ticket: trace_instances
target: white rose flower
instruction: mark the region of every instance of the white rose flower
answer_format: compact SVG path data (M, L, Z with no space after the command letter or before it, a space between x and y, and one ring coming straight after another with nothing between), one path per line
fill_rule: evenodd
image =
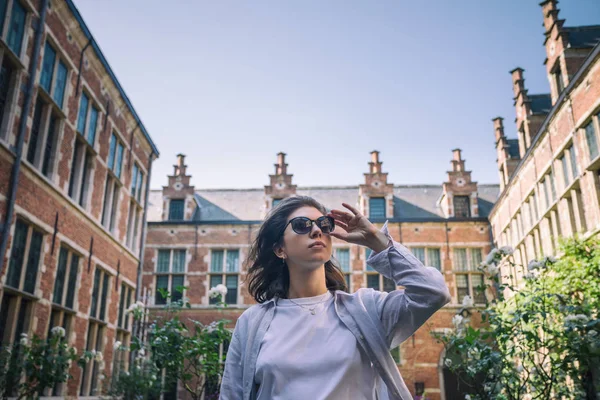
M534 259L529 262L528 265L527 269L530 271L538 270L542 268L543 266L544 265L540 262Z
M222 284L218 284L215 288L218 292L219 291L222 296L225 296L227 294L228 290L226 286Z
M598 335L598 331L592 330L587 333L587 336L594 338L595 337Z
M455 328L458 329L463 326L464 319L462 316L457 314L452 318L452 322Z
M582 325L587 323L588 321L589 323L589 319L586 315L580 314L576 314L578 315L568 315L565 319L565 323L574 323Z
M66 333L64 328L59 326L58 326L51 329L51 335L55 336L64 337L65 337Z
M120 350L121 346L122 346L122 342L118 341L116 341L113 346L113 349L116 350Z
M484 271L487 275L491 276L495 276L499 273L500 267L494 264L489 264L491 265L487 265Z
M100 374L98 378L100 379L98 380L102 380L101 381L105 379L105 378L104 374Z
M465 400L472 400L471 396L468 394L466 395L465 396Z
M510 246L504 246L499 249L499 251L500 253L506 256L509 256L513 254L514 253L514 249Z
M445 359L444 363L446 367L450 368L452 365L452 360L450 359Z
M95 356L95 360L99 362L103 361L103 354L99 351L97 352L96 352Z
M143 349L140 349L138 353L140 357L144 357L145 355L145 349L141 348Z
M210 298L215 298L219 296L220 294L220 292L213 287L209 290L208 294Z
M215 322L211 322L206 328L206 332L210 334L210 333L214 332L217 328L217 323Z
M498 253L498 249L494 248L487 256L485 262L485 264L488 264L495 263Z
M26 337L22 337L20 340L20 345L23 346L28 346L29 342L28 338Z
M464 295L462 303L463 307L467 308L471 308L474 306L474 302L472 298L468 295Z

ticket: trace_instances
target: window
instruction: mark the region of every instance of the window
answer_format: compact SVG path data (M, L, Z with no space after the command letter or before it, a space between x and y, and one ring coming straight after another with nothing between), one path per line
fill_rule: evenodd
M93 151L89 145L79 138L76 138L74 144L74 148L69 186L69 196L78 204L85 209L87 208L88 198L90 195L92 188L90 184L91 182L91 172L93 167L94 161Z
M56 276L54 280L54 285L51 314L48 329L48 336L50 336L52 328L60 326L65 329L67 341L73 326L75 312L74 307L75 293L78 276L78 272L81 257L73 253L67 247L61 246L59 256ZM59 384L47 390L47 396L62 396L65 386L65 384Z
M381 197L373 197L369 199L369 219L382 219L386 218L386 211L385 198Z
M272 207L276 207L282 200L283 199L278 198L274 198L272 201Z
M402 363L402 358L401 347L399 344L397 347L391 350L390 350L392 357L397 365L403 364Z
M557 95L560 95L564 89L565 88L565 84L560 65L560 59L559 59L555 68L553 69L552 74L557 90Z
M594 121L592 120L586 125L584 129L585 131L585 135L588 148L588 153L590 161L595 159L599 154L598 138L596 130L594 126Z
M430 266L434 267L440 271L441 271L441 257L439 248L430 248L416 247L412 247L411 251L415 257L419 259L425 266Z
M31 297L25 294L33 295L36 287L38 270L42 252L43 236L41 232L17 217L12 243L12 247L8 264L8 269L0 307L0 343L9 344L18 340L21 334L29 331L31 315L34 302Z
M43 236L41 232L26 223L20 219L16 220L13 242L6 281L6 285L19 290L32 294L34 294L37 280L38 270L42 253L42 248Z
M483 282L483 274L477 269L482 261L482 248L453 248L453 270L455 274L457 293L457 302L462 302L463 297L468 295L473 299L476 304L481 304L485 303L485 296L477 290L477 287L482 286Z
M20 73L18 68L13 63L5 54L1 49L0 52L0 59L1 63L0 68L0 137L7 138L10 130L11 130L11 115L15 114L11 112L11 108L16 102L16 96L18 93L17 84Z
M93 286L86 344L86 351L94 350L98 352L103 352L103 344L106 327L106 307L109 296L110 284L110 278L107 272L97 267L94 275ZM99 390L99 379L100 365L103 361L92 360L83 368L83 372L81 386L81 396L91 396L96 395Z
M366 263L365 266L365 273L366 287L375 289L380 291L389 292L396 290L396 285L394 281L385 277L374 270L371 266ZM368 248L365 251L365 260L369 260L368 259L371 254L372 250Z
M533 223L536 223L539 218L538 208L537 203L537 198L535 192L530 196L530 209L531 207L530 214L531 214L533 219Z
M347 287L349 292L351 289L351 279L350 256L350 250L347 248L337 248L336 251L336 258L340 265L340 267L344 275Z
M423 396L425 392L425 383L423 382L415 382L415 396L419 396ZM420 397L418 397L416 398L420 400Z
M90 146L94 147L99 112L97 108L93 105L88 96L84 92L81 95L77 126L77 130L86 140Z
M60 108L62 108L67 81L68 70L65 64L61 61L53 47L46 41L42 66L42 70L40 80L40 85L52 98Z
M114 133L112 133L110 143L108 158L107 163L108 169L112 171L116 177L116 178L121 179L122 163L124 146Z
M136 251L138 248L139 236L141 219L142 215L142 209L133 199L130 203L128 220L127 229L126 244L131 250Z
M183 220L184 218L184 206L185 200L183 199L171 199L169 205L169 220Z
M454 216L458 218L467 218L471 217L470 200L469 196L453 196L454 208Z
M139 167L137 163L134 163L132 174L131 195L137 202L142 203L142 190L144 182L144 174L140 167Z
M0 33L4 31L4 26L5 22L8 23L6 41L10 49L20 58L25 33L27 12L26 10L18 0L12 0L12 7L10 7L10 1L4 0L0 2ZM10 10L10 14L6 15L7 10Z
M211 253L210 278L210 288L214 287L219 284L224 284L228 290L224 300L228 304L238 304L238 285L239 263L239 250L212 250ZM220 300L216 298L209 299L209 304L215 304Z
M110 173L107 176L105 188L104 197L102 219L102 223L105 228L114 233L115 224L117 219L118 205L121 185Z
M551 195L551 198L552 202L556 201L556 190L553 172L551 169L547 176L546 183L550 186L549 191Z
M186 258L186 251L182 250L160 249L158 253L156 272L156 283L155 304L160 305L167 304L167 298L160 293L160 288L168 291L171 297L171 301L178 301L182 299L183 293L177 289L184 286L184 278Z
M129 348L131 336L131 318L127 311L133 301L134 289L122 282L121 289L117 325L116 341L120 342L124 347ZM113 374L118 373L118 371L128 370L129 352L122 350L116 350L114 354L113 363Z
M52 175L57 154L59 130L61 123L61 119L47 102L38 97L35 104L32 126L30 132L26 157L27 161L37 168L41 170L44 175L48 177Z

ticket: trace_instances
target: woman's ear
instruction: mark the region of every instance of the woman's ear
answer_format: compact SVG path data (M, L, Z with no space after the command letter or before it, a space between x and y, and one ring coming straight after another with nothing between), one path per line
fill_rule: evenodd
M281 259L285 259L286 257L285 253L282 247L278 246L279 245L274 245L273 247L273 251L277 257Z

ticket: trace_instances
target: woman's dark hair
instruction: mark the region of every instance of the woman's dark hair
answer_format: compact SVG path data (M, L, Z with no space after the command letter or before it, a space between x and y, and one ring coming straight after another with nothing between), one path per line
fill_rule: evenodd
M285 227L291 214L298 209L306 206L315 208L325 215L327 211L324 206L309 196L294 196L283 200L269 212L260 228L256 238L253 243L246 264L248 268L248 291L259 304L276 297L287 298L289 287L289 273L288 266L273 251L282 244L283 238L281 234ZM328 290L337 290L348 291L346 281L337 261L333 257L325 263L326 283Z

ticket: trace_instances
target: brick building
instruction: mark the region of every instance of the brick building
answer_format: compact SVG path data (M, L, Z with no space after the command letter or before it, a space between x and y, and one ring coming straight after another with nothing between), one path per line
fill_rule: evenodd
M556 253L559 237L581 236L588 237L600 232L600 25L568 27L560 18L556 0L541 2L545 32L545 45L547 57L544 61L550 86L550 94L529 94L525 84L523 68L511 70L518 139L508 139L504 133L503 118L493 119L501 187L502 191L490 214L494 240L499 246L509 245L515 248L515 263L525 265L532 259ZM519 271L512 271L518 280L521 275Z
M492 241L488 215L499 192L498 185L482 185L473 182L460 150L455 149L446 181L439 185L394 185L388 178L377 151L372 152L369 167L360 184L355 186L297 187L288 169L284 153L278 153L274 173L269 176L265 188L245 189L198 189L193 186L185 164L185 156L179 155L173 173L162 190L152 190L149 195L148 214L148 229L143 268L143 287L148 290L148 302L158 311L167 301L157 292L160 287L173 292L178 285L190 288L184 294L193 306L184 315L206 323L222 317L234 321L248 307L254 303L244 282L247 273L243 264L255 233L269 209L280 200L294 194L312 196L329 208L340 207L342 202L355 204L379 226L388 219L391 235L413 251L425 263L441 270L453 295L453 302L442 309L410 339L392 351L408 387L416 394L426 390L430 399L455 399L455 378L440 366L443 347L432 339L430 331L451 328L451 320L464 296L474 294L474 288L484 279L476 268L490 249ZM342 266L351 291L365 286L381 290L394 290L396 285L366 266L366 249L334 239L334 255ZM208 290L221 282L229 288L226 300L230 305L226 311L215 309L208 297ZM475 294L476 303L485 301Z
M123 311L135 298L143 239L147 183L153 161L158 155L157 149L82 18L71 0L0 0L0 269L0 340L5 344L17 341L22 333L45 336L53 326L66 328L68 342L79 349L99 350L104 356L104 362L92 362L83 370L74 365L71 372L74 377L67 386L54 388L47 394L85 396L97 394L103 367L108 376L113 362L113 343L117 340L127 343L132 325Z

